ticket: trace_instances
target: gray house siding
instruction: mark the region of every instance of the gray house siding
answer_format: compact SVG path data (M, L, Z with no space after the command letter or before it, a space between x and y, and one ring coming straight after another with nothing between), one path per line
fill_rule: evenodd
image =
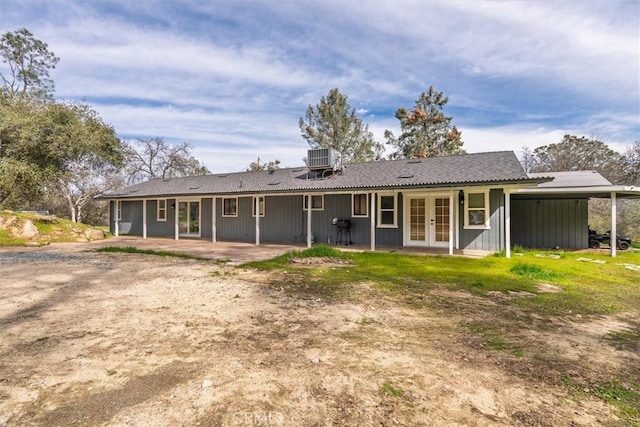
M143 231L143 202L141 201L121 201L121 220L118 222L119 234L124 235L142 235Z
M212 198L202 198L201 201L200 226L201 238L212 238Z
M558 247L572 249L583 249L588 247L588 199L513 199L512 204L512 225L511 229L512 243L527 247L550 248Z
M489 194L489 208L490 214L489 225L490 229L464 229L464 217L465 213L464 206L459 203L459 213L460 223L459 230L460 236L459 243L461 249L493 251L499 251L503 249L504 235L504 195L502 190L498 189L492 189Z
M397 228L378 228L376 225L376 245L387 246L396 246L401 247L403 244L403 220L404 216L403 205L403 193L397 193ZM377 199L376 201L376 208L379 208ZM379 215L377 211L375 215ZM366 242L370 242L368 238Z
M261 241L270 242L299 242L306 241L306 229L304 225L304 214L302 210L302 196L266 196L265 201L265 216L260 218L260 235ZM255 218L251 216L251 223L249 226L253 228L255 238ZM249 205L250 212L254 211Z
M167 208L166 215L166 221L157 221L157 208L158 200L147 200L147 234L150 236L174 237L175 217L175 199L167 199L166 204Z

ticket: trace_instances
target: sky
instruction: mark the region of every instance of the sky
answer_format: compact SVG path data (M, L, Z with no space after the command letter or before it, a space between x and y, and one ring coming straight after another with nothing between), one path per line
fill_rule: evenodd
M399 107L411 108L417 98L431 86L448 97L444 112L462 132L463 148L469 153L530 148L560 142L564 134L597 137L619 152L640 138L640 0L490 1L369 1L123 0L0 0L0 34L26 27L61 59L52 75L58 100L83 101L91 105L122 139L162 137L169 143L189 142L195 156L214 173L244 171L253 160L280 160L283 166L301 166L308 147L299 130L298 119L333 88L338 88L381 143L386 129L399 133L399 122L393 115Z

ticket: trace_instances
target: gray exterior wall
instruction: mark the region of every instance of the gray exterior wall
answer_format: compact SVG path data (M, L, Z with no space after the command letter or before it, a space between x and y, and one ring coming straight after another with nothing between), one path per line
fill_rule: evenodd
M461 249L492 251L499 251L504 249L504 195L502 189L492 189L489 194L489 208L490 216L489 223L490 229L464 229L464 205L458 203L459 209L459 244Z
M121 201L121 219L118 224L119 232L120 235L142 235L143 229L143 203L141 200L137 201Z
M201 201L201 211L200 224L201 238L212 238L212 198L202 198Z
M512 204L511 239L513 244L527 247L581 249L588 248L588 199L513 199Z
M303 209L303 195L271 196L267 195L265 199L265 216L260 218L260 242L306 242L307 224L307 211ZM327 243L336 244L338 229L332 222L333 218L350 220L352 225L350 241L357 245L370 245L370 217L352 217L352 196L348 194L324 195L324 210L312 210L312 233L316 243ZM223 217L223 197L216 200L216 222L217 240L223 240L255 242L255 219L252 215L253 197L238 197L238 217ZM402 246L402 232L402 195L398 194L398 228L376 228L376 245ZM202 229L203 237L211 237L210 199L203 199ZM347 240L346 234L342 240L343 245Z
M166 221L157 221L157 208L158 200L147 200L147 232L148 236L174 237L175 219L175 199L167 199L166 204L167 208L166 217Z

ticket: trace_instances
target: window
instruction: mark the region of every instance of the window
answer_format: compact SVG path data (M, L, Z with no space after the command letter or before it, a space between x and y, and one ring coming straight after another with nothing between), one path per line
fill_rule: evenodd
M121 221L122 219L122 201L117 201L115 202L116 206L116 217L117 221Z
M361 194L352 194L352 217L368 217L368 196L365 192Z
M237 198L223 198L223 217L237 217Z
M314 210L323 210L324 208L324 195L312 195L311 198L311 209ZM308 196L304 195L306 196L303 196L303 210L308 210Z
M395 194L383 195L385 194L378 194L378 228L397 228L397 202Z
M465 228L489 229L489 216L488 212L489 200L489 191L483 191L481 192L465 192Z
M259 216L264 218L265 214L265 201L264 196L259 196L258 199L259 199L258 204L259 202ZM256 215L256 196L254 196L252 200L252 216L255 217Z
M157 201L157 221L166 221L167 217L166 212L166 199L161 199Z

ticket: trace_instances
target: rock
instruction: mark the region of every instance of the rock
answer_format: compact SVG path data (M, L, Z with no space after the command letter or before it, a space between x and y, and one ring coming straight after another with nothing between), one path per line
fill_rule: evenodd
M22 230L20 234L21 237L30 239L39 236L39 231L37 228L30 219L26 219L22 228Z
M202 388L207 388L212 387L213 383L211 380L205 379L202 383Z
M29 247L39 247L43 245L39 242L35 241L28 241L30 242L26 242L24 246Z
M13 215L15 216L4 217L0 216L0 229L8 229L17 224L18 220L17 216Z
M35 214L34 218L38 221L46 223L54 224L58 223L58 219L55 215L51 215Z
M101 240L105 238L105 234L102 230L98 229L89 228L84 231L84 237L85 237L90 240Z
M311 359L311 362L314 364L318 364L320 361L320 359L318 358L315 358Z

